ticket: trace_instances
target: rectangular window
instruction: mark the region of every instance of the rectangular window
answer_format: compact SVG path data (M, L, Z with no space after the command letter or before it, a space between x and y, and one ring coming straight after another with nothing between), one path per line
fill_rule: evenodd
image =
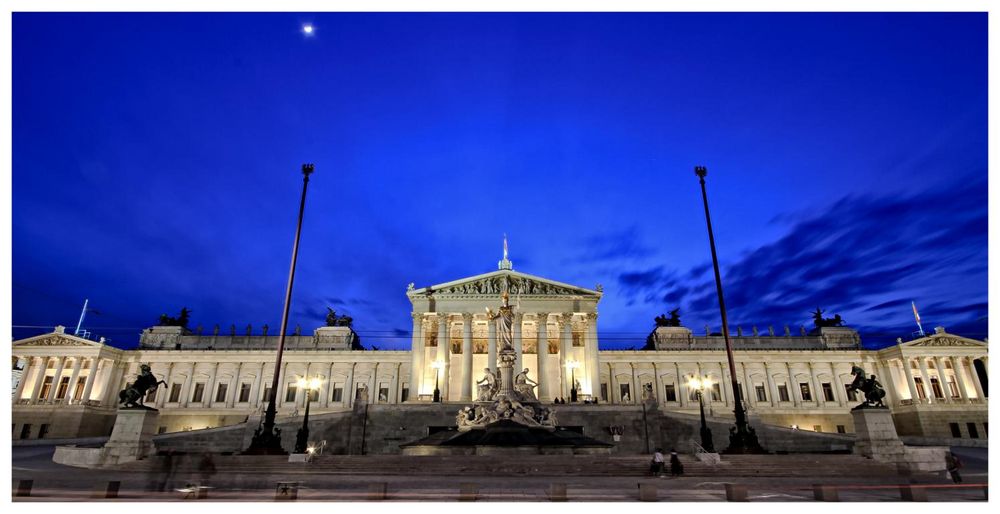
M857 393L855 390L851 389L849 384L845 384L845 390L848 400L852 402L857 401Z
M52 376L45 376L43 382L41 390L38 399L47 399L52 386L53 378Z
M289 384L287 387L286 392L285 402L291 402L289 403L295 402L297 391L297 386Z
M219 383L217 389L216 395L214 401L218 403L224 403L227 398L228 388L228 384L224 383Z
M75 386L72 398L74 400L81 400L85 386L86 378L80 377L77 382L76 386Z
M319 389L310 389L308 395L309 393L309 400L310 402L314 402L319 401L319 397L320 391Z
M931 385L933 393L935 398L941 399L945 398L943 392L940 382L937 378L931 378Z
M388 387L380 386L378 394L378 403L388 403L389 399L389 391Z
M335 402L343 402L343 390L342 385L338 384L333 388L332 401Z
M962 436L959 423L957 423L951 422L953 423L949 423L949 425L951 432L952 437L957 438L961 438Z
M30 424L23 424L22 427L20 434L20 439L26 439L30 438L31 428L32 430L32 425Z
M969 437L973 439L977 439L979 437L978 432L978 430L975 423L970 422L968 423L967 424L967 428L969 435Z
M811 393L810 388L808 383L800 383L800 393L802 401L812 401Z
M721 401L721 386L718 382L712 383L712 400L716 402Z
M191 401L195 403L203 402L205 385L204 383L196 383L194 387L193 395L192 396Z
M248 383L242 383L240 387L239 395L238 400L241 403L245 403L249 402L252 384Z
M788 388L786 384L779 384L778 387L779 401L784 402L790 402Z
M626 402L631 401L630 388L630 384L620 384L620 397L621 401Z
M922 400L927 398L925 391L923 382L921 377L914 377L914 382L916 387L918 398Z
M825 401L830 402L834 402L835 400L833 389L831 383L822 383L821 386L822 387Z
M675 385L671 384L667 384L665 387L665 397L667 402L676 402L677 398Z
M65 376L60 379L58 388L56 394L56 399L65 399L69 386L70 376Z
M262 402L270 402L271 387L270 385L264 387L262 398Z
M845 425L836 425L837 433L841 434L845 434L846 433L846 429Z
M42 424L39 429L38 438L39 439L44 439L46 436L49 430L49 424Z
M168 401L172 403L176 403L179 402L180 395L182 386L182 384L178 383L172 383L170 393Z
M822 432L822 426L820 425L814 425L812 429L816 432Z
M762 385L755 386L756 393L756 397L758 402L767 402L766 388Z
M409 395L409 391L408 386L404 385L401 391L401 397L400 401L405 403L408 399ZM336 400L334 401L338 401L340 400Z
M949 389L951 397L954 399L960 398L960 394L956 383L953 379L952 381L948 382Z

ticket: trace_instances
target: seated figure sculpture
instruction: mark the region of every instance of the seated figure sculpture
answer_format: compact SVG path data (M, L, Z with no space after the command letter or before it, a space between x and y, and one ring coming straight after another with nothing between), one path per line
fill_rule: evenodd
M524 400L535 400L534 388L539 384L527 377L529 370L530 369L526 368L521 373L516 374L514 382L514 389Z

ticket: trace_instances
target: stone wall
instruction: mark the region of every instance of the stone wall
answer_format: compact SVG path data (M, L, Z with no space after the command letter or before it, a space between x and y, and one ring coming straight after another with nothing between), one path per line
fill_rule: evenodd
M49 424L45 439L78 438L105 436L110 435L115 419L115 411L107 409L86 408L81 406L77 407L68 407L60 405L54 405L49 408L40 408L36 406L18 409L15 405L13 411L14 425L12 439L20 439L22 429L25 424L31 424L30 433L27 439L37 439L42 425Z
M900 436L912 436L946 438L953 437L949 423L958 423L963 438L971 437L966 423L975 423L978 434L978 439L987 439L987 431L984 424L988 422L988 410L984 407L980 409L973 409L962 410L948 409L946 405L939 409L931 409L926 406L922 406L919 411L915 409L893 412L894 423Z

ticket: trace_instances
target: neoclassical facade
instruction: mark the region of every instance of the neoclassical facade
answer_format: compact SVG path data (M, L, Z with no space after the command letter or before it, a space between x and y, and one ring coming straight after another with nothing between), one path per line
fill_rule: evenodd
M283 417L300 416L307 394L298 387L300 377L320 378L321 388L310 393L313 414L351 409L358 403L420 405L431 401L436 387L443 402L469 403L485 368L495 368L497 350L495 327L487 318L498 309L500 293L506 289L516 313L513 338L519 369L528 368L542 402L569 397L575 380L579 399L614 404L638 404L651 397L662 409L696 414L699 400L688 384L691 377L707 377L711 385L703 394L710 416L732 417L732 391L722 337L694 334L685 327L657 328L653 350L599 350L597 323L602 287L588 289L515 271L505 257L497 271L426 287L409 286L406 293L412 305L413 331L410 351L358 351L348 327L319 327L311 335L289 334L279 375L278 412ZM54 332L13 342L12 354L22 377L13 388L13 438L26 439L108 435L113 424L119 390L136 375L141 364L150 364L153 373L168 384L145 399L160 410L161 433L231 425L261 413L273 379L277 336L215 329L208 335L175 327L153 327L144 331L138 349L126 350L71 335L59 326ZM853 432L849 409L858 402L847 388L855 364L880 378L901 435L947 438L987 438L988 355L986 342L960 337L939 328L932 334L875 351L862 348L857 332L839 327L795 334L788 329L733 336L737 381L752 421L826 432Z

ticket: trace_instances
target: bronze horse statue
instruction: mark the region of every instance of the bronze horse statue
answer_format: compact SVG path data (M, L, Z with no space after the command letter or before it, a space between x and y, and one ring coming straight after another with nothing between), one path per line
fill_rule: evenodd
M155 377L152 373L149 365L143 364L140 367L140 373L132 384L126 384L125 389L119 392L119 403L124 404L124 408L129 408L144 407L144 399L150 389L156 388L162 383L166 388L166 382L162 380L157 381Z
M864 369L858 366L853 366L851 372L854 377L852 383L848 386L848 390L853 391L860 391L864 393L865 397L864 402L858 406L885 407L882 400L885 396L885 391L874 375L866 379Z

